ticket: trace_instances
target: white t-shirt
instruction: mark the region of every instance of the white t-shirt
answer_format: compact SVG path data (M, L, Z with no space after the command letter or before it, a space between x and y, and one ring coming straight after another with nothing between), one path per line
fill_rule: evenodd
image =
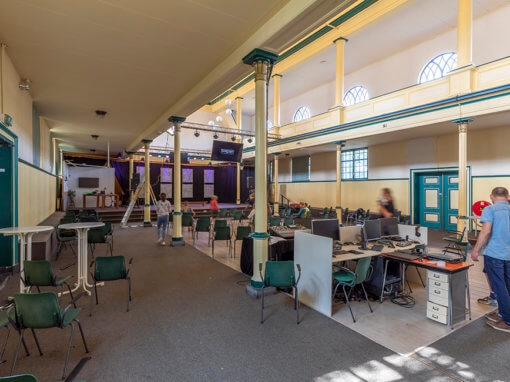
M171 208L171 204L168 200L162 201L164 200L158 200L156 204L156 211L158 216L169 216L172 206Z

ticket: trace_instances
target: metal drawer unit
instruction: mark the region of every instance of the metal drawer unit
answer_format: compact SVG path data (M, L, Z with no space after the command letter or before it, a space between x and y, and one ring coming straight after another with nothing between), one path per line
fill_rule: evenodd
M427 272L427 317L433 320L447 325L451 327L455 324L466 319L466 291L468 279L467 278L467 270L455 273L444 273L428 269Z

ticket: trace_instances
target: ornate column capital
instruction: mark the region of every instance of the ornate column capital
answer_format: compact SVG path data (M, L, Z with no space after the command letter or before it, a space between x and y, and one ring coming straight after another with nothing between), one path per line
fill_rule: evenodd
M344 37L338 37L337 39L333 40L333 43L336 44L337 42L341 42L345 43L348 42L348 39Z

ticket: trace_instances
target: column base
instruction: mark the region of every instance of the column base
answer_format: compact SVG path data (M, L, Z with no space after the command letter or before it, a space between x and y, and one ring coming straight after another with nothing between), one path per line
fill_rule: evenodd
M182 237L178 238L175 238L173 237L170 245L173 247L184 246L185 244L185 243Z
M251 285L246 285L246 294L250 297L256 299L260 298L260 297L262 293L262 289L260 288L255 287ZM274 287L268 287L263 289L264 293L265 296L276 294L276 288Z
M150 222L145 222L143 223L143 227L152 227L152 223L149 221Z

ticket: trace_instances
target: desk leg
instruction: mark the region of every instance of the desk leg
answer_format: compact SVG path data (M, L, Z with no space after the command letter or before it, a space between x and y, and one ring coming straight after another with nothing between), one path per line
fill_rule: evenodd
M384 290L386 279L389 260L388 260L383 257L383 261L385 262L384 269L383 279L382 286L381 294L380 299L380 303L382 303L384 299Z
M20 247L18 260L19 264L20 280L20 293L24 293L26 288L21 278L22 275L24 278L24 262L26 253L25 252L25 246L26 242L25 239L25 234L21 233L23 234L20 234Z
M469 276L468 274L469 270L467 270L465 271L466 277L466 290L467 298L468 310L469 320L473 319L472 318L471 313L471 308L470 293Z
M448 276L449 289L448 287L448 329L449 327L452 331L453 329L452 316L453 309L452 304L453 297L452 299L452 278L450 273Z
M406 266L403 262L401 265L402 265L402 294L405 290L405 280Z

